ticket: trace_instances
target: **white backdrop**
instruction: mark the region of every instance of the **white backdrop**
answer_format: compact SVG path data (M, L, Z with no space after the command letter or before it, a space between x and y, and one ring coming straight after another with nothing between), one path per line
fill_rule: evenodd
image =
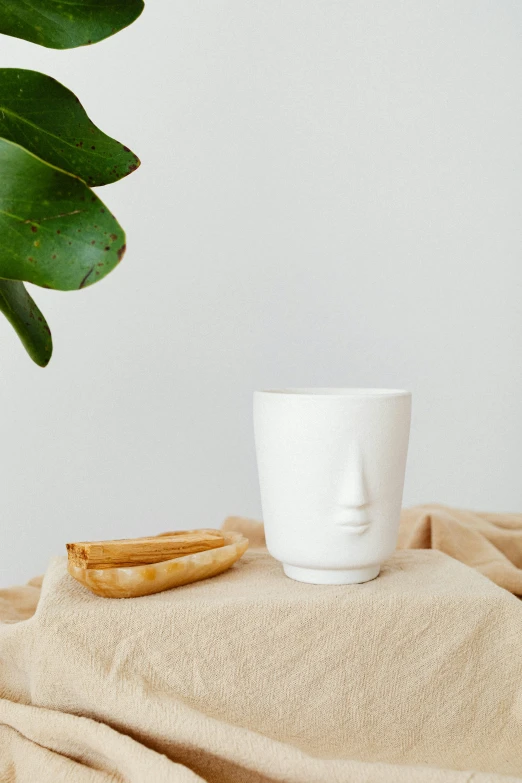
M128 252L121 266L101 284L74 294L33 290L52 327L56 354L46 371L33 366L6 322L0 320L0 446L1 490L0 585L18 583L41 571L68 540L147 534L177 527L215 526L228 514L260 515L251 425L251 390L284 385L400 386L413 390L415 407L404 503L436 501L485 509L522 510L519 454L522 435L522 7L518 1L462 0L292 0L246 3L242 0L149 0L143 16L131 28L96 46L60 53L1 36L0 66L34 68L54 76L79 95L93 121L141 155L143 167L130 178L98 192L128 231Z

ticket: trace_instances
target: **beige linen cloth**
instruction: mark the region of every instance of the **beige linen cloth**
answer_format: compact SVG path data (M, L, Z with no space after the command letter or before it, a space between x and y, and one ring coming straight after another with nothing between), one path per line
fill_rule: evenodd
M95 596L68 576L64 557L55 559L48 569L36 613L27 619L37 585L0 592L0 664L0 781L8 783L291 783L480 783L522 780L522 607L519 600L480 573L439 551L400 551L387 561L378 579L361 586L312 586L286 579L279 564L256 545L231 570L219 577L145 598L113 601ZM466 514L436 506L405 512L401 539L416 546L445 540L435 519L447 530L451 518L474 534L483 528ZM514 580L519 566L505 532L520 546L521 518L477 515L485 524L483 536L511 565L506 568ZM486 547L476 565L489 569L494 552ZM257 524L252 544L262 545L262 528Z

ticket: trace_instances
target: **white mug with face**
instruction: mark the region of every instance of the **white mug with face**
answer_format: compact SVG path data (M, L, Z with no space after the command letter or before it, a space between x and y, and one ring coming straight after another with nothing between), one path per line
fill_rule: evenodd
M286 389L254 392L254 429L267 547L272 556L282 562L286 575L295 580L319 584L346 584L366 582L378 576L382 562L396 549L408 446L411 414L411 393L402 390L345 388L341 389Z

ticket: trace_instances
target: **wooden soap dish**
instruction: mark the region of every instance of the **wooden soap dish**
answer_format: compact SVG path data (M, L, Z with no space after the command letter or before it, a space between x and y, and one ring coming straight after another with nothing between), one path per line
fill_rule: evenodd
M167 533L151 538L104 542L84 542L67 545L69 574L97 595L112 598L128 598L148 595L218 575L232 566L248 549L248 541L241 533L213 530L196 530Z

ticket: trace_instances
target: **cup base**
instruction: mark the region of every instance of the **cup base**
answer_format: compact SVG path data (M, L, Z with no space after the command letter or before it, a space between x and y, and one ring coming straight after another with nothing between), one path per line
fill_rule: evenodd
M380 569L380 565L366 567L355 569L315 569L305 568L283 564L284 573L290 578L297 581L314 584L332 585L349 584L360 584L374 579L379 575Z

